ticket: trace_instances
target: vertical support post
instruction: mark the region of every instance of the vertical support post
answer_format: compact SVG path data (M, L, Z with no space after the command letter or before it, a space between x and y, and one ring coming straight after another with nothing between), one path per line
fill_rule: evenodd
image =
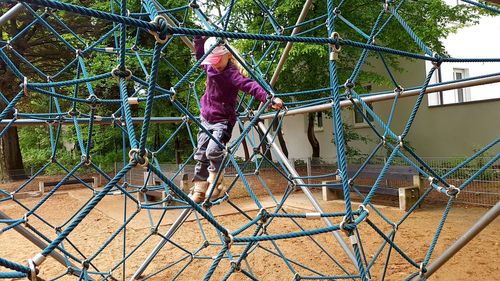
M337 67L338 53L340 50L340 46L337 41L336 45L330 45L329 50L330 54L329 59L329 83L332 103L331 104L333 119L334 137L336 145L337 162L341 179L344 196L346 219L348 221L354 221L352 206L350 198L350 187L348 183L347 163L346 152L344 137L344 128L341 114L340 95ZM334 11L336 7L333 0L327 0L327 13L328 17L327 22L327 31L330 37L339 40L341 39L335 28L335 15ZM365 272L365 268L361 256L361 252L360 245L353 243L353 247L355 258L355 262L354 263L358 270L361 280L366 281L369 279L369 273ZM353 231L348 231L349 236L353 235Z
M329 185L341 182L337 180L335 181L323 181L322 184L322 197L323 201L328 201L337 200L341 199L342 201L344 199L342 190L331 188L327 185Z
M402 188L398 188L399 200L399 206L400 210L407 211L417 202L420 196L419 188L415 187L400 187Z
M94 176L92 177L93 181L92 184L92 188L96 189L97 188L99 187L99 177Z
M308 176L307 183L310 184L310 177L312 176L312 172L311 157L308 157L306 162L307 176Z
M287 158L276 143L275 143L272 138L268 133L267 137L268 141L271 145L271 149L275 152L276 156L280 159L290 172L292 176L296 178L295 182L296 181L300 187L303 192L307 197L316 211L320 213L324 213L319 203L310 190L306 187L304 181L300 177L300 176ZM349 258L354 264L357 264L357 260L349 247L345 242L337 231L332 232L335 239L336 239L343 250ZM323 220L329 227L334 226L328 217L324 217ZM267 129L263 123L264 122L258 122L257 127L258 125L261 130L266 131Z
M420 195L421 193L422 195L425 191L425 180L422 176L418 175L414 175L413 178L413 186L418 187Z

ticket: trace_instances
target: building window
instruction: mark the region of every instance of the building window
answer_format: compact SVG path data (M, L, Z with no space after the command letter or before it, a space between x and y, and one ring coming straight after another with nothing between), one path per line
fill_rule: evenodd
M462 103L471 100L470 95L469 89L467 88L460 88L455 90L455 103ZM455 80L460 80L468 77L468 69L460 68L454 68L453 71L453 76Z
M323 112L317 112L315 113L314 126L314 130L317 131L323 131Z
M367 121L364 119L362 114L358 110L354 109L354 124L356 125L360 125L367 124ZM372 122L374 121L373 116L367 112L365 108L360 105L359 106L359 107L363 112L366 116L369 121ZM373 107L372 104L367 104L369 108L373 111Z
M428 98L428 106L436 106L452 104L464 103L472 101L470 88L458 88L458 89L436 92L438 93L429 93ZM449 69L448 72L448 76L454 80L461 80L469 77L469 70L466 68L453 68L451 74ZM442 83L441 74L441 69L438 69L436 77L436 83Z

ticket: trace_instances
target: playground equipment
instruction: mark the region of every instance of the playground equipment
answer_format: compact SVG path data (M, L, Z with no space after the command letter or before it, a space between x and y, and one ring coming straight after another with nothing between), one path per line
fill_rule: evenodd
M325 16L305 21L312 1L306 0L295 26L281 26L271 12L277 7L255 1L266 17L264 23L274 27L274 34L256 34L227 31L232 11L238 8L237 1L230 1L221 20L213 20L195 0L179 7L164 7L154 0L142 0L141 11L128 11L126 0L110 2L110 12L49 0L22 0L0 18L0 25L22 12L33 16L33 22L49 30L62 45L74 51L75 57L55 75L49 75L14 50L11 44L32 28L32 23L8 41L1 41L0 58L21 83L20 92L11 99L1 96L6 106L0 115L3 136L11 126L47 124L52 155L47 164L12 193L0 188L0 204L15 203L27 210L22 218L12 218L0 212L0 232L18 231L35 243L42 251L28 258L28 265L0 256L0 266L10 271L0 271L0 278L29 278L34 280L49 254L68 269L55 279L74 274L83 280L112 279L146 279L170 269L168 278L177 279L203 259L213 261L203 274L205 280L210 279L216 270L222 271L225 280L238 271L254 281L261 278L253 269L251 258L264 251L284 262L295 280L308 279L350 279L371 280L370 270L387 250L384 274L388 267L390 254L398 254L414 268L407 279L428 277L453 254L498 215L499 203L458 242L433 264L429 263L455 197L473 180L499 159L499 153L459 186L448 183L447 178L474 159L497 145L500 139L496 139L445 174L438 174L407 145L405 141L425 94L438 91L500 82L500 73L430 86L430 77L442 63L465 62L499 62L500 58L454 58L436 55L420 40L397 11L404 8L403 1L377 4L380 14L372 25L370 34L366 34L340 15L344 1L336 6L329 0ZM156 157L181 133L189 134L194 147L193 126L210 134L200 123L192 104L199 104L195 85L204 78L196 71L204 58L193 63L184 73L168 62L168 47L179 39L192 50L191 38L195 35L269 42L262 58L273 65L281 53L270 83L263 78L270 70L261 69L260 59L241 57L231 50L250 75L273 95L283 97L323 92L325 97L299 102L290 102L286 110L266 113L265 109L270 101L257 107L254 100L242 97L239 105L241 133L226 148L226 167L235 170L237 175L223 198L196 205L176 183L191 155L173 176L167 176L160 168ZM281 127L287 116L332 109L338 168L334 173L341 179L339 184L344 192L345 211L325 214L310 190L312 184L306 184L276 143L276 131L267 127L263 120L271 120ZM361 172L378 150L386 148L391 155L358 210L354 210L349 191L357 176L348 177L341 107L354 106L380 138L380 142L360 168ZM387 93L358 94L354 87L369 51L429 61L435 64L420 87L406 90L394 81L395 90ZM325 45L331 54L328 63L330 78L328 88L299 91L292 93L275 93L272 87L276 82L294 42ZM429 187L399 221L392 221L372 204L372 199L388 169L396 158L406 162L429 180ZM433 191L449 197L448 203L425 256L410 257L395 239L398 229L415 209ZM125 213L123 224L112 233L92 252L84 253L71 242L70 235L78 230L78 226L106 197L115 197L138 207L131 213ZM86 203L60 226L54 226L37 213L63 184L69 181L81 181L77 171L87 166L106 179L101 189L86 185L93 193ZM112 125L121 130L127 155L124 167L111 177L92 161L92 132L96 125ZM14 197L51 165L60 165L68 174L29 209ZM399 135L391 129L392 111L388 121L382 120L366 103L394 99L393 110L399 98L417 96L405 128ZM58 15L59 10L110 22L110 30L93 42L88 42L70 29ZM281 250L278 242L303 238L324 256L324 261L332 264L333 272L322 272ZM397 21L425 54L413 53L377 45L374 39L392 21ZM82 160L73 167L67 168L56 159L61 127L68 124L75 129ZM151 233L134 246L127 246L126 229L139 213L160 213L160 219L151 219ZM197 216L200 234L206 240L196 249L175 243L175 235L191 215ZM337 70L341 48L359 48L363 50L352 74L345 84L339 82ZM152 150L147 140L152 123L178 123L177 128L158 150ZM263 163L271 165L289 183L279 196L271 192L258 172ZM223 204L230 204L247 220L231 232L211 211ZM289 213L283 208L295 188L300 188L317 212L311 213ZM118 57L118 66L93 76L87 73L89 54L109 54L109 59ZM358 227L365 223L378 234L383 243L370 260L365 252ZM123 236L123 255L105 270L95 261L118 236ZM50 112L40 113L22 112L15 107L26 97L34 94L47 97ZM160 180L160 185L133 185L127 182L127 173L136 166L142 166ZM229 198L237 183L242 185L258 211L251 215L238 208ZM116 79L120 97L104 98L94 90L98 81ZM179 77L169 90L159 86L158 69L161 64L168 65ZM334 29L336 21L342 21L357 31L366 42L343 39ZM272 207L265 207L250 185L249 177L256 177L272 197ZM148 271L166 245L171 245L170 251L181 252L180 258L163 263L162 268ZM150 191L158 190L165 191L166 197L160 202L139 201L133 194ZM153 237L160 240L140 265L127 262L133 256L144 256L143 243ZM283 219L291 221L298 231L288 233L270 232L272 225ZM153 116L154 104L167 104L179 112L175 117ZM255 149L247 161L239 163L234 155L245 141ZM56 230L55 239L38 231L27 221L33 218ZM193 12L203 29L188 28L175 14L187 15ZM324 37L306 37L308 32L299 32L305 25L314 25L309 31L324 27L325 17L327 21ZM386 234L368 218L370 213L379 216L393 229ZM340 247L334 252L321 244L317 236L325 233ZM155 41L153 49L141 48L139 37L149 32ZM118 106L118 110L109 116L96 116L96 106ZM301 219L321 219L326 226L315 228L302 226ZM172 215L178 216L165 233L159 231L163 218ZM142 103L145 109L143 117L133 117L130 105ZM18 65L13 63L15 57L39 76L27 77ZM219 240L209 241L201 224L203 218ZM47 20L48 16L64 27L67 36L61 36ZM143 73L133 73L127 66L133 59ZM260 150L262 146L273 153L275 162L270 161ZM265 137L256 141L251 135L258 129ZM202 253L208 247L216 250L214 257ZM471 3L498 13L497 9L466 0ZM115 47L102 46L110 39L116 43ZM126 36L131 29L137 32L135 39ZM76 77L71 80L60 78L69 73ZM85 125L88 133L85 139L81 128ZM364 112L368 112L374 119L369 121ZM251 166L256 171L250 175L247 171ZM272 247L263 246L266 241L271 241ZM396 144L388 143L389 138L397 140ZM182 205L165 204L174 201ZM224 268L222 261L230 261Z

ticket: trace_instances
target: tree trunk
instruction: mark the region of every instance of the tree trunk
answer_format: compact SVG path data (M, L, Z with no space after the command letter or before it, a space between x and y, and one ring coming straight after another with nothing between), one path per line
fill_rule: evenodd
M259 138L262 144L261 148L262 154L266 156L266 159L267 157L269 161L272 161L272 155L270 149L269 150L267 149L268 145L268 143L265 136L264 137L264 132L257 126L255 126L256 129L259 135ZM260 122L262 122L261 120Z
M317 113L309 113L308 116L308 123L307 136L312 148L312 157L315 158L319 158L320 156L320 146L318 141L315 136L314 127L314 121L316 114Z
M280 146L282 151L287 158L288 158L288 152L286 142L283 136L282 130L280 126L277 132L277 135ZM279 122L273 122L274 129L276 130L278 127Z
M9 180L24 179L28 176L25 174L19 142L18 132L16 127L11 127L0 140L0 179L5 180ZM9 71L7 71L5 63L1 63L0 68L0 90L9 101L16 95L19 90L18 84L12 81L20 81ZM2 102L0 106L0 112L4 110L7 105ZM7 119L13 117L13 111L6 115Z
M11 127L6 133L0 140L0 178L3 180L10 180L23 179L28 178L24 170L19 142L18 132L16 127Z

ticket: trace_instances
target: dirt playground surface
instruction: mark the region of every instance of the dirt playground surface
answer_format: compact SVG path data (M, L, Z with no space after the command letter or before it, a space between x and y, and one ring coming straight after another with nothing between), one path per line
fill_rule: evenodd
M112 271L112 276L120 281L124 273L127 281L160 240L160 235L153 235L142 244L143 239L151 233L150 221L158 221L162 212L156 211L149 217L143 208L136 216L137 207L128 200L126 216L136 215L126 229L126 253L130 253L137 245L141 245L126 261L125 273L120 263L123 257L124 236L122 231L103 251L98 250L124 222L123 196L106 196L69 236L69 240L87 257L95 256L91 262L101 271ZM474 280L478 278L489 280L499 280L500 220L496 219L472 241L428 280ZM395 241L402 250L416 261L421 262L426 254L444 210L444 205L425 205L410 216L397 231ZM52 239L56 237L53 227L59 226L63 229L68 225L67 221L81 208L92 195L88 190L63 191L53 196L42 205L37 214L48 222L52 228L45 226L36 217L31 216L30 224ZM194 260L175 280L202 280L213 262L212 258L221 248L220 244L201 248L205 240L192 214L171 240L191 252L201 249L198 254L204 258ZM308 237L288 240L279 240L275 243L284 256L324 274L335 275L346 275ZM270 242L262 242L247 258L252 274L260 280L293 280L294 275L283 260L275 255L277 248ZM470 227L488 209L473 207L455 206L450 213L432 257L431 262ZM146 270L144 277L167 266L172 266L147 280L171 280L189 260L190 255L169 243L164 247ZM10 230L0 235L0 257L22 264L39 252L39 249L15 231ZM247 223L248 219L236 212L226 204L212 208L219 223L232 232ZM402 280L417 270L393 250L384 280ZM354 267L330 233L313 236L347 271L354 272ZM359 228L366 257L370 262L384 240L367 224L363 223ZM295 192L287 202L284 209L291 213L312 212L309 202L301 192ZM47 280L59 276L67 269L50 257L40 267L39 276ZM301 231L290 219L277 219L266 229L269 235ZM22 218L26 210L13 202L3 202L0 206L0 211L13 218ZM387 253L386 247L370 271L373 280L381 280ZM253 218L259 210L249 198L240 198L234 202ZM342 201L324 202L316 195L325 212L342 212L344 207ZM221 242L213 228L206 220L201 220L204 234L211 243ZM157 231L164 234L181 211L169 211ZM382 213L393 221L397 221L404 213L393 207L377 206ZM211 280L221 280L230 267L229 259L222 259ZM386 234L392 229L372 210L369 218ZM321 220L298 220L306 230L326 226ZM28 208L34 207L41 198L27 198L20 201ZM248 280L242 272L232 274L229 280ZM311 272L292 264L301 276L311 276ZM236 256L243 250L243 246L233 245L230 252ZM269 197L261 201L271 211L274 204ZM254 227L238 236L252 236ZM73 247L65 240L64 247L75 254ZM61 280L78 280L76 276L66 275ZM181 263L173 264L181 258L185 258ZM332 222L339 223L341 218L336 218ZM94 275L95 280L103 278ZM341 231L341 237L346 238ZM353 205L357 210L358 204Z

